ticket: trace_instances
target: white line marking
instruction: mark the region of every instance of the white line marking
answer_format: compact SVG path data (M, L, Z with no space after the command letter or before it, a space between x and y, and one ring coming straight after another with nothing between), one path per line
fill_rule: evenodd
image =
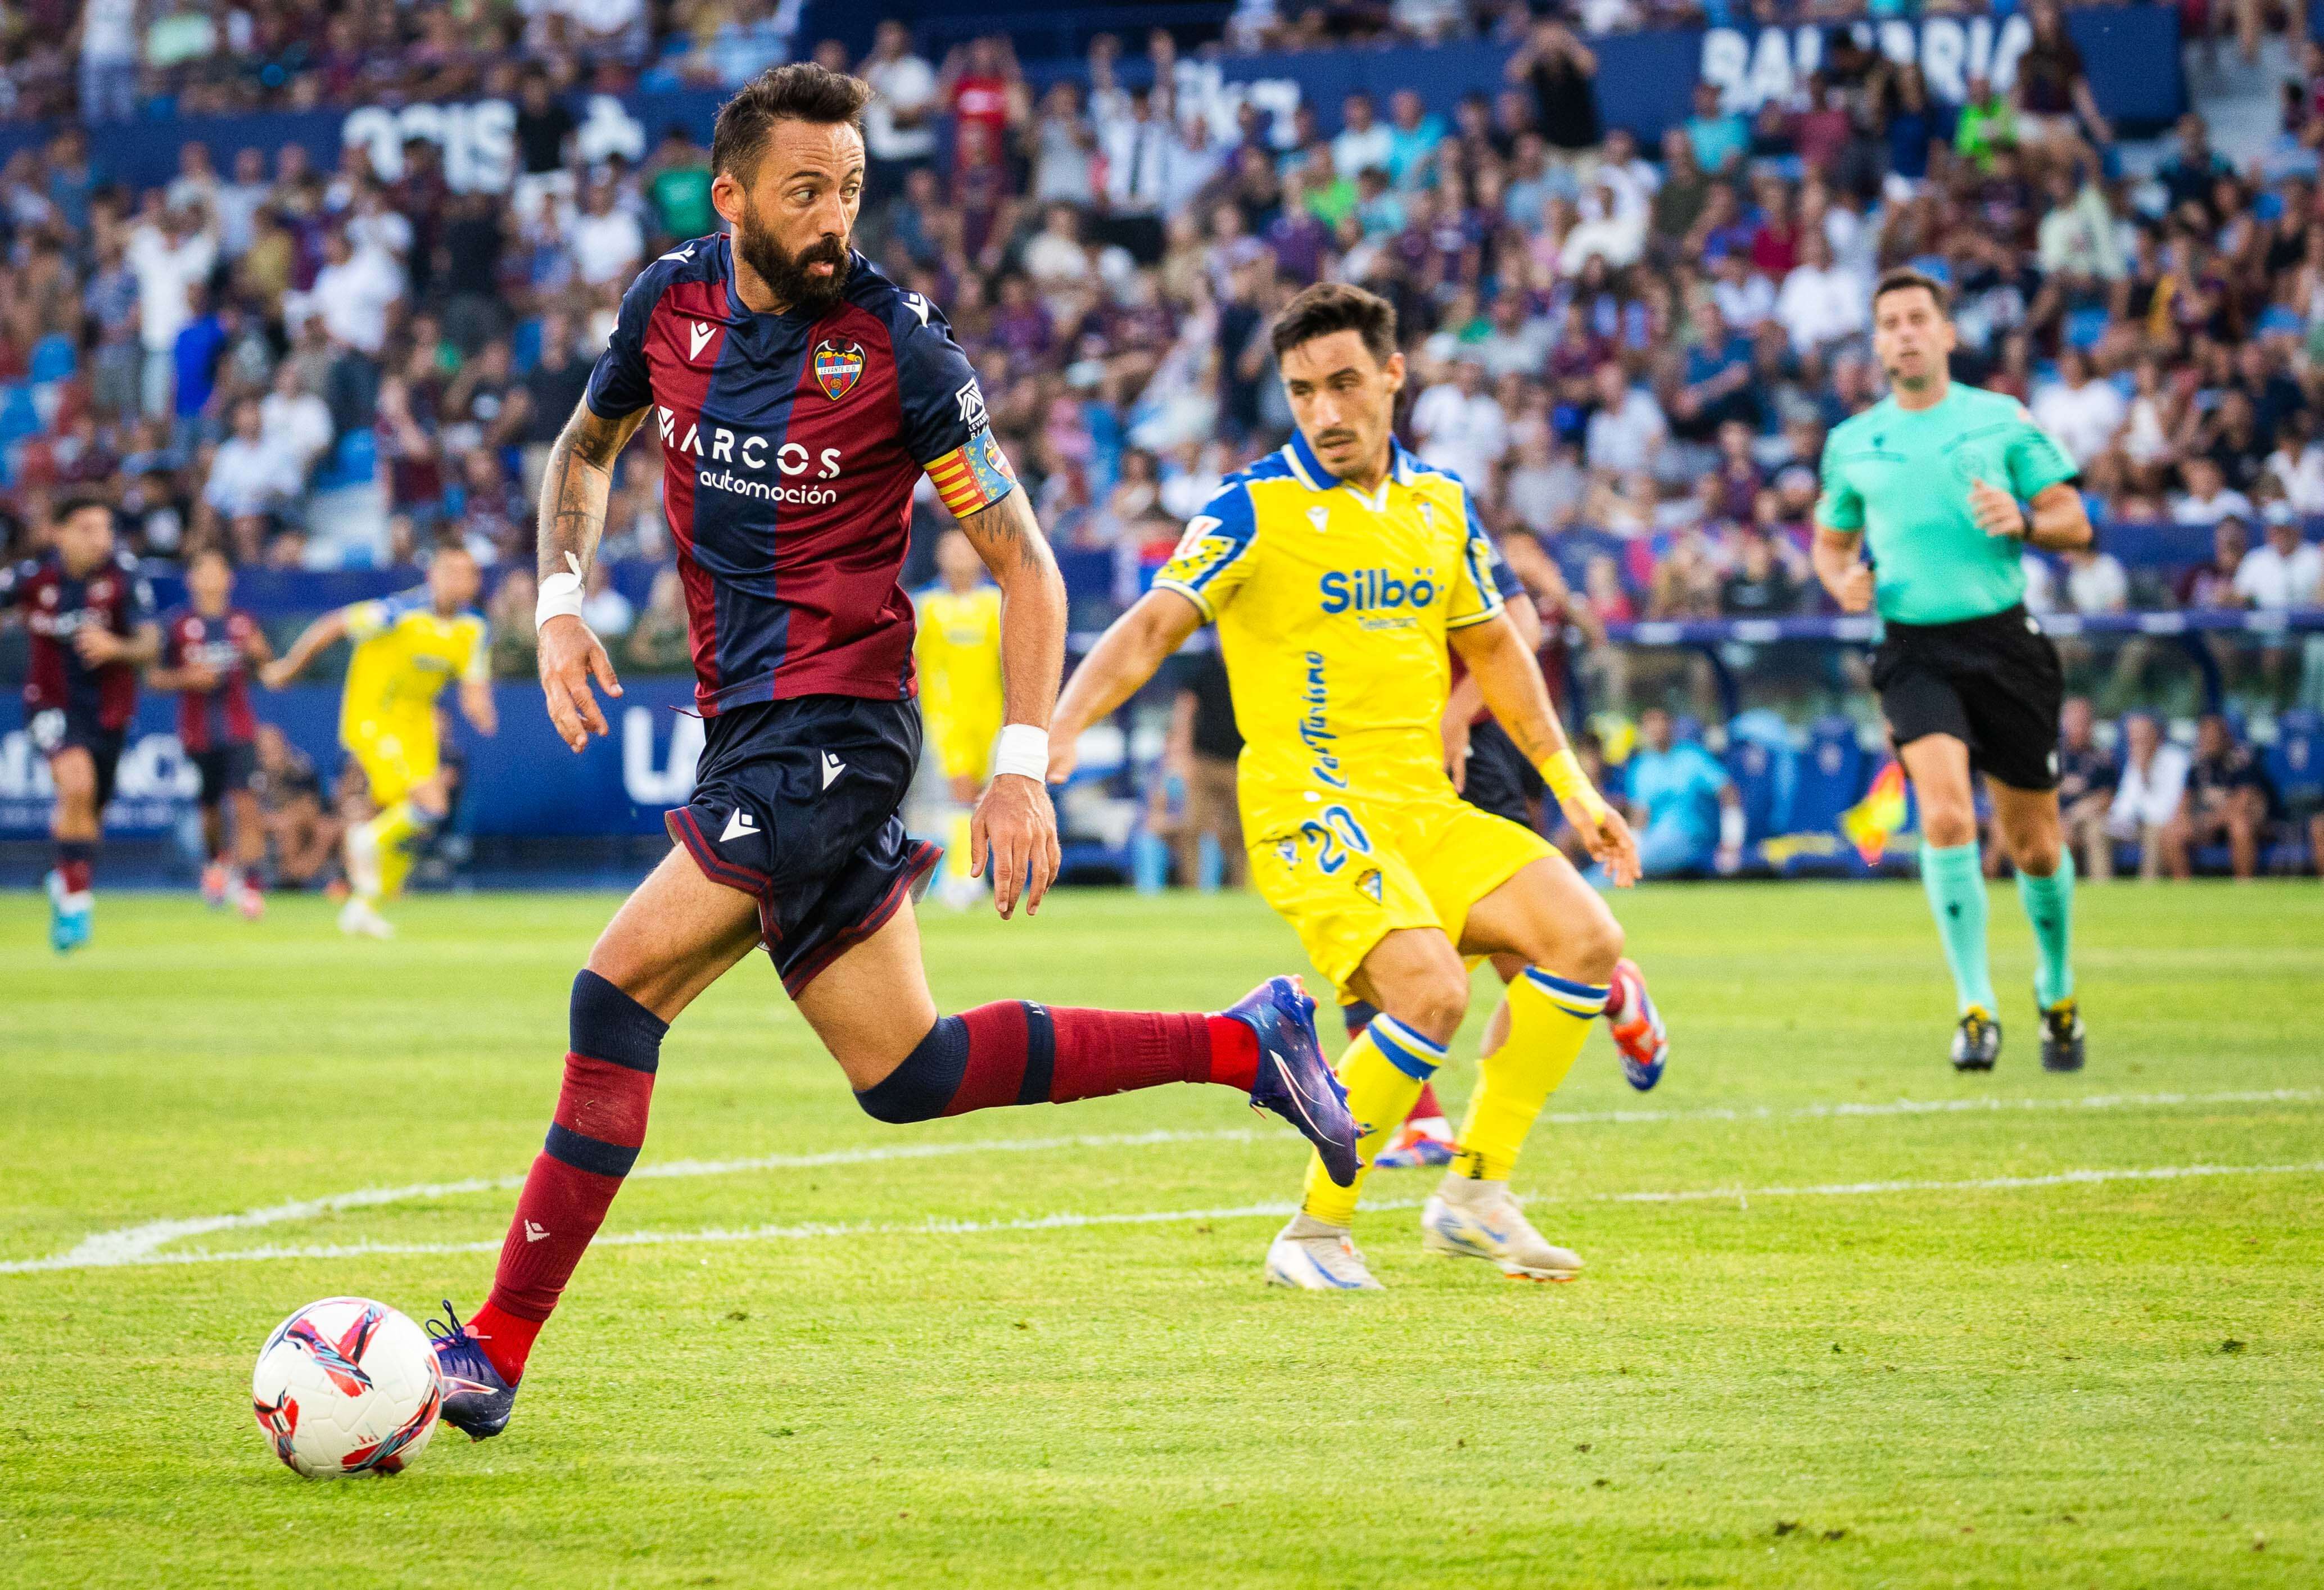
M1631 1125L1695 1121L1747 1122L1907 1117L1934 1115L2311 1102L2324 1096L2313 1088L2191 1094L2162 1092L2067 1098L1975 1098L1814 1105L1790 1108L1713 1107L1687 1110L1623 1109L1591 1112L1546 1112L1543 1119L1559 1126ZM223 1215L158 1220L91 1235L65 1253L35 1259L0 1261L0 1274L135 1264L170 1243L217 1231L262 1227L348 1210L521 1187L522 1174L357 1190ZM1296 1140L1286 1130L1241 1128L876 1145L807 1154L778 1154L726 1160L664 1162L641 1165L632 1172L632 1180L674 1179L991 1153L1019 1153L1076 1148L1132 1147L1181 1143Z
M1212 1209L1112 1213L1066 1212L998 1220L928 1219L902 1223L801 1224L623 1233L600 1238L595 1246L641 1246L890 1236L955 1236L1288 1217L1298 1206L1283 1200ZM1527 1202L1661 1203L1771 1197L1853 1197L1900 1192L2016 1190L2060 1186L2265 1175L2324 1174L2324 1161L2270 1165L2198 1164L2154 1167L2077 1170L2040 1175L1949 1181L1868 1181L1744 1190L1737 1188L1598 1194L1578 1199L1536 1198ZM134 1257L68 1264L69 1255L0 1266L0 1272L100 1267L201 1264L290 1258L325 1259L374 1255L452 1255L498 1251L498 1239L461 1243L409 1244L376 1243L146 1254ZM1365 1207L1375 1211L1415 1209L1425 1200L1408 1198L1371 1201Z

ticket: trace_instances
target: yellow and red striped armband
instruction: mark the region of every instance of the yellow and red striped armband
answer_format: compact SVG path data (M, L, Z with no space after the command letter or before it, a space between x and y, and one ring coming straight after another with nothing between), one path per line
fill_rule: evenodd
M1008 459L989 428L980 429L968 443L928 463L925 467L945 506L955 518L964 518L991 505L1016 489L1018 483Z

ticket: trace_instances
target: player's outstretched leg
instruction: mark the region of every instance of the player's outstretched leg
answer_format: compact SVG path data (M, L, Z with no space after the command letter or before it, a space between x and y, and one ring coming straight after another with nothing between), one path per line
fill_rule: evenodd
M1313 1024L1314 1004L1290 978L1273 978L1223 1012L1155 1013L1047 1006L1033 1001L1006 1000L939 1017L926 989L916 924L908 905L794 993L799 1008L847 1073L862 1108L882 1122L906 1124L998 1107L1074 1101L1176 1082L1216 1082L1243 1091L1252 1107L1279 1115L1310 1141L1335 1180L1351 1184L1357 1175L1356 1132L1342 1089L1323 1058Z
M52 755L50 765L57 799L52 823L55 862L45 881L51 905L51 949L64 954L89 942L93 928L93 873L100 831L99 780L96 761L87 748L69 744Z
M1314 1036L1313 1006L1291 979L1273 979L1223 1013L1168 1014L1054 1008L1024 1000L991 1004L956 1016L937 1017L919 960L918 931L908 902L895 901L882 923L803 981L792 965L794 999L844 1071L866 1112L889 1122L922 1120L989 1107L1093 1098L1176 1081L1223 1082L1296 1126L1351 1181L1355 1173L1355 1127ZM642 1143L660 1045L670 1021L759 941L761 921L752 896L708 880L685 851L675 851L623 906L574 983L564 1080L553 1123L521 1190L486 1303L464 1326L450 1309L434 1333L447 1386L443 1418L478 1439L505 1428L530 1349L635 1161Z

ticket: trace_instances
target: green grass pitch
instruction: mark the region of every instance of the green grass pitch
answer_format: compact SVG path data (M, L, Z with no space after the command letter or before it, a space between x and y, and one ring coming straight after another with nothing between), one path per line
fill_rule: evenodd
M94 948L58 962L32 895L0 905L0 1263L78 1254L77 1266L0 1273L0 1585L2313 1585L2324 1580L2324 1292L2323 892L2310 886L2141 887L2083 888L2080 965L2093 1059L2078 1078L2038 1069L2028 933L2006 887L1993 900L2008 1044L1992 1077L1956 1079L1943 1060L1950 1003L1920 893L1910 886L1649 887L1618 903L1674 1029L1671 1072L1651 1097L1629 1092L1600 1034L1536 1132L1518 1181L1539 1225L1590 1261L1579 1284L1538 1287L1417 1252L1414 1209L1434 1172L1381 1173L1358 1233L1388 1291L1296 1296L1260 1284L1259 1255L1300 1176L1301 1145L1221 1089L1188 1088L896 1129L862 1117L761 960L740 968L672 1031L642 1169L619 1203L537 1353L510 1433L478 1446L448 1430L400 1478L309 1484L277 1466L251 1424L245 1388L262 1335L301 1301L359 1291L420 1315L441 1296L480 1301L512 1195L553 1103L570 979L612 896L433 897L404 903L393 944L343 942L320 901L283 903L254 927L169 896L102 898ZM1294 939L1256 900L1067 893L1030 923L927 914L927 955L937 998L1213 1008L1299 959ZM1483 977L1447 1093L1465 1097L1490 995Z

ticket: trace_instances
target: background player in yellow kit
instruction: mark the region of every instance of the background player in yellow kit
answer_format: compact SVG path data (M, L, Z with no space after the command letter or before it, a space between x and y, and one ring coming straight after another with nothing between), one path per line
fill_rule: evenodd
M1626 824L1590 785L1562 735L1534 656L1506 613L1488 568L1493 554L1460 481L1417 461L1391 437L1392 405L1405 376L1391 305L1362 290L1328 282L1301 291L1273 326L1272 341L1298 430L1288 446L1230 478L1194 519L1150 593L1111 629L1068 683L1051 723L1051 780L1067 776L1077 735L1134 693L1204 620L1216 620L1244 747L1239 797L1254 881L1346 999L1362 997L1384 1013L1351 1043L1338 1068L1368 1162L1403 1119L1466 1015L1470 957L1514 952L1526 965L1508 988L1507 1039L1484 1057L1452 1167L1422 1214L1425 1250L1490 1260L1513 1277L1572 1279L1582 1260L1534 1231L1507 1186L1526 1131L1578 1054L1621 953L1622 932L1600 897L1538 833L1462 802L1445 775L1440 722L1449 694L1448 640L1478 681L1486 704L1543 777L1590 849L1620 884L1635 880L1637 852ZM1350 1235L1360 1184L1339 1189L1312 1163L1301 1210L1268 1248L1268 1280L1318 1291L1377 1287Z
M1001 590L990 581L972 542L958 529L949 529L938 540L935 555L940 580L914 596L918 624L914 648L927 739L934 748L948 786L945 871L936 888L944 902L964 909L985 891L968 873L970 813L988 776L992 749L1003 721L1004 694L1001 639Z
M344 852L352 894L339 918L342 932L386 938L394 929L378 912L378 901L398 893L411 866L412 846L447 815L449 801L440 766L435 703L447 684L458 680L462 712L477 731L490 736L498 727L488 674L486 623L474 607L481 582L473 555L456 546L436 551L423 586L390 598L353 604L320 617L261 678L277 690L297 676L318 651L344 637L355 642L343 692L339 737L364 771L378 813L348 830Z

